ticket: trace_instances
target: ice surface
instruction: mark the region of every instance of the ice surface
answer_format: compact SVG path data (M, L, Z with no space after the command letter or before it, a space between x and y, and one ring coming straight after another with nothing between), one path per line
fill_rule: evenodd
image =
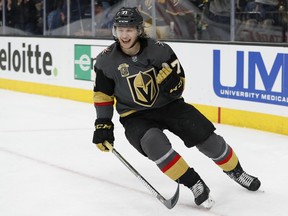
M216 202L211 210L201 209L194 204L192 193L184 187L180 187L180 196L178 204L171 210L162 205L132 173L111 153L100 152L92 143L93 126L95 115L94 106L90 104L61 99L4 90L0 90L0 216L7 216L113 216L157 216L183 215L212 216L265 216L288 215L287 201L288 201L287 173L288 155L288 136L281 135L254 130L223 125L216 125L218 134L222 135L234 149L240 159L242 165L247 172L260 178L262 185L259 191L251 192L239 186L225 175L211 160L200 153L196 148L186 149L178 138L167 132L174 147L185 159L192 166L196 169L211 189L211 194ZM116 113L114 118L115 128L115 148L166 198L170 198L174 194L177 185L161 173L153 163L141 155L129 145L124 136L124 131L118 120Z

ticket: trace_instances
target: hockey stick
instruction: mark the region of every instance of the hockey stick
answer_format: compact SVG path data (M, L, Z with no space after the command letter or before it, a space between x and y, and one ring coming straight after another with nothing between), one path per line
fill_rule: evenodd
M175 193L172 198L168 199L168 200L163 197L145 178L130 164L127 161L109 142L104 142L104 144L120 161L137 177L152 193L157 199L169 209L171 209L177 204L179 197L179 181L178 184L177 189Z

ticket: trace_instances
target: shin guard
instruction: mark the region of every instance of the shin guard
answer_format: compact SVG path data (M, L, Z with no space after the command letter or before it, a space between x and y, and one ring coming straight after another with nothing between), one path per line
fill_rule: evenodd
M181 156L175 151L173 149L168 139L164 133L160 129L156 128L152 128L145 133L141 140L141 146L143 150L150 160L154 161L161 171L173 180L177 180L188 170L189 166Z
M209 138L202 143L196 146L199 150L201 152L210 158L224 171L230 171L234 169L238 163L238 158L234 151L233 150L226 142L222 137L214 133L213 133Z

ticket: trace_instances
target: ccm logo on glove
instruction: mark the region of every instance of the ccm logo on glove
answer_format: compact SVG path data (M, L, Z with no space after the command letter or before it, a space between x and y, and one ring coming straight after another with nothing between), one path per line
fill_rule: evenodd
M96 124L95 127L95 129L111 129L113 126L114 125L104 124Z
M113 148L114 136L114 125L110 119L97 119L95 122L95 130L93 136L93 143L102 151L107 152L111 150L111 147L110 149L104 144L108 142Z

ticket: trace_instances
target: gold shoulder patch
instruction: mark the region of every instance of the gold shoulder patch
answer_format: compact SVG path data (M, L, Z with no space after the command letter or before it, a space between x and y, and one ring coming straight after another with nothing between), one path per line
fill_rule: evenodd
M122 77L127 77L129 74L129 69L128 71L129 65L125 63L123 63L122 65L121 63L118 67L119 72L120 71Z

